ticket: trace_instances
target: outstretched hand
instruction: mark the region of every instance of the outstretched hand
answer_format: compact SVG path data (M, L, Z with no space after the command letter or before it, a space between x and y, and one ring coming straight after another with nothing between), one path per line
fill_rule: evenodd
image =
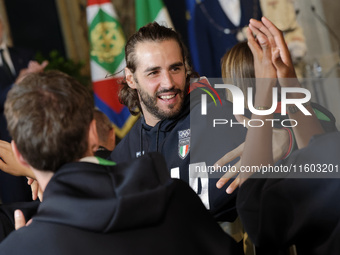
M225 173L218 181L215 186L220 189L232 178L236 179L227 187L226 192L230 194L238 187L241 182L241 178L239 174L241 167L242 154L244 149L244 142L241 145L226 154L215 163L215 168L225 165L240 156L240 160L233 166L233 171ZM274 162L278 161L287 153L290 148L290 137L289 132L285 129L281 129L273 128L273 147L272 145L273 152L273 156ZM248 123L249 119L243 116L235 116L239 122L245 123L246 127L249 128Z
M216 184L216 187L220 189L221 188L227 183L230 179L235 177L235 180L227 187L226 192L229 194L233 193L235 189L239 186L240 181L238 173L239 173L241 164L241 160L240 160L235 164L233 165L233 169L237 170L235 171L231 171L226 173L220 178ZM239 157L241 157L244 147L244 143L243 143L238 146L238 147L231 151L227 153L214 164L214 168L216 169L226 164Z
M215 186L220 189L221 188L232 178L236 179L227 187L226 192L229 194L233 193L240 183L240 178L239 174L241 165L241 159L235 164L234 164L232 168L234 170L224 174L218 181ZM214 167L217 168L227 164L228 163L235 159L239 157L241 158L245 143L243 141L243 143L233 150L227 153L214 164ZM235 117L239 123L244 123L247 128L249 128L248 123L249 119L244 116L236 115L235 116Z

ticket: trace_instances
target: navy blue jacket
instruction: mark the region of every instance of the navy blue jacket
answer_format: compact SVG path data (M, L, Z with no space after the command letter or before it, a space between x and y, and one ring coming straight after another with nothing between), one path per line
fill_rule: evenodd
M206 0L204 1L197 1L193 22L195 38L188 38L193 41L197 46L196 48L197 52L192 52L194 49L191 49L192 58L194 59L194 63L198 61L199 63L199 69L195 70L202 75L211 78L217 78L221 77L221 59L226 52L239 42L237 39L237 34L243 27L248 26L250 18L260 19L262 16L259 0L240 0L241 16L240 25L237 27L231 22L223 10L218 0ZM224 32L228 29L229 33ZM246 40L245 36L242 40Z

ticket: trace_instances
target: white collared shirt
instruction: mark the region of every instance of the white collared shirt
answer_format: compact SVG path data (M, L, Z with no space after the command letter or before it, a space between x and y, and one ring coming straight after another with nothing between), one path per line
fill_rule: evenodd
M15 75L16 74L14 66L10 56L9 51L7 46L4 42L0 44L0 49L3 49L3 55L13 75ZM1 56L0 58L0 66L2 66L3 65Z
M235 26L239 26L240 25L241 17L241 13L240 0L219 0L219 2L222 8L226 15L229 19Z

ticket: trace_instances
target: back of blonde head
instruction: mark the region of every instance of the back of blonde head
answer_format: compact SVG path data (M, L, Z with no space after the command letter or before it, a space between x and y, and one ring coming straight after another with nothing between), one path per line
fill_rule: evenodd
M255 93L255 79L254 63L253 56L246 42L242 42L235 45L235 46L225 53L221 60L221 66L222 76L224 83L233 84L240 88L245 96L245 107L247 100L247 88L252 87ZM232 94L227 92L227 100L233 101Z

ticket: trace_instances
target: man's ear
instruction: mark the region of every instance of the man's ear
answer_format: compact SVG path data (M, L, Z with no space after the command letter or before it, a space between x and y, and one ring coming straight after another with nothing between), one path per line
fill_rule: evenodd
M109 130L108 146L111 148L106 148L112 151L115 147L116 143L116 137L114 128L113 128Z
M126 81L130 88L135 89L136 89L136 86L135 81L133 75L133 74L130 70L129 68L125 67L125 73Z
M14 156L19 163L26 167L30 168L30 166L27 162L23 157L21 153L20 153L14 140L12 140L11 145Z
M92 152L96 152L99 146L98 134L97 131L96 125L96 121L97 120L93 119L90 124L88 138L88 142L89 148Z

